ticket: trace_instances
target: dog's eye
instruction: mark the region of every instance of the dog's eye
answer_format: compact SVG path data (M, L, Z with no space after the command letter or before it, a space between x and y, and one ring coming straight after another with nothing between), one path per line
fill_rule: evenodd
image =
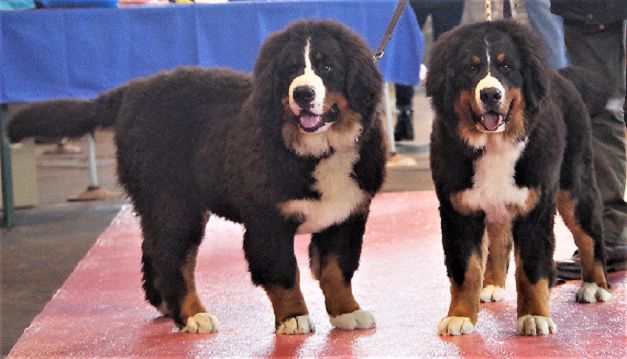
M480 65L476 64L473 64L469 66L470 71L474 73L478 73L479 72L481 68Z
M320 69L323 73L328 73L326 74L332 73L334 69L331 66L327 65L322 65L321 64Z
M510 66L506 64L501 64L500 67L501 72L505 74L509 73L512 70Z

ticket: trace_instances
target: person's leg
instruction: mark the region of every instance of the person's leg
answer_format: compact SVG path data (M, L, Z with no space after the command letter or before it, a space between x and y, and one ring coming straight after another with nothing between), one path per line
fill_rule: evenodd
M435 41L445 32L460 24L464 9L464 1L460 0L461 1L455 1L437 8L432 11L433 40Z
M564 41L563 22L561 17L550 12L550 0L525 0L525 4L528 16L529 22L533 28L537 31L546 44L546 49L550 66L555 69L566 67L568 63Z
M414 136L413 129L413 107L412 102L414 93L414 89L412 85L395 84L396 102L396 106L398 111L397 120L394 131L394 137L395 141L408 140L413 140ZM429 9L420 6L419 1L413 0L410 4L415 14L420 27L422 29L430 13Z
M405 139L409 140L413 140L414 136L413 131L413 110L412 103L414 92L413 86L409 85L395 84L396 100L396 106L398 111L397 120L394 132L395 141L400 141Z
M608 86L612 86L612 97L608 103L607 110L592 117L592 123L595 172L604 207L603 214L604 235L608 270L625 270L627 255L627 204L624 199L626 162L625 122L623 106L625 97L625 31L624 24L617 23L602 31L590 33L574 26L565 26L565 40L570 60L573 65L595 70L606 78ZM558 276L566 278L572 278L569 274L579 270L577 261L557 261Z

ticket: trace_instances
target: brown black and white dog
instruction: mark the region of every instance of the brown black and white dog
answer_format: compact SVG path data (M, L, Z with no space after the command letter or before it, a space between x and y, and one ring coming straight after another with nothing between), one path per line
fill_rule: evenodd
M361 38L341 25L327 21L300 21L269 37L262 47L252 76L223 69L183 68L134 81L90 101L61 100L35 104L16 114L8 129L9 138L14 142L30 136L80 136L99 127L115 126L119 180L126 190L140 219L143 236L143 285L147 300L188 332L215 332L218 326L216 318L207 312L196 292L194 272L198 247L203 237L208 213L242 223L245 229L243 246L253 282L265 288L274 309L276 333L291 334L309 333L314 330L299 284L299 274L293 247L295 233L311 233L310 266L324 293L327 312L334 327L343 329L372 328L375 324L373 316L361 308L352 295L351 280L359 262L363 236L371 199L383 183L386 156L381 123L374 110L380 99L382 79L373 63L371 51Z
M438 333L442 335L470 334L476 325L480 302L502 301L511 248L515 247L516 277L518 299L517 332L523 335L541 335L557 331L549 307L549 289L553 280L554 218L556 207L573 235L582 259L583 283L576 296L578 303L611 300L605 269L602 239L601 204L593 171L590 121L587 107L573 83L558 73L549 69L543 57L539 39L525 26L507 20L461 26L443 35L433 47L426 85L436 115L431 138L431 169L440 205L442 237L448 275L451 283L451 301L448 314L439 324ZM565 76L576 76L575 72L565 71Z

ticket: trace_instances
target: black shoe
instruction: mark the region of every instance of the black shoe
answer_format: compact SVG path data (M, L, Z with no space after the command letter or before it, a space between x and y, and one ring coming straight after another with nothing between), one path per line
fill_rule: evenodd
M394 132L395 141L408 140L414 140L413 121L413 109L408 106L399 108L398 112L397 120Z
M568 280L577 279L581 279L581 259L578 250L576 250L571 258L556 261L556 273L559 278ZM627 271L627 262L623 255L616 254L615 251L608 250L606 257L606 268L607 272Z

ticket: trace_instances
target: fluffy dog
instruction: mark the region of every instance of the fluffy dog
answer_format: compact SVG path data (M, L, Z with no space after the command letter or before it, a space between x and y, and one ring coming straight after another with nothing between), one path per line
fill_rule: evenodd
M194 274L197 251L210 213L245 225L244 250L253 282L265 289L274 308L276 333L293 334L308 333L314 330L299 284L299 274L293 247L295 233L312 233L310 264L313 276L320 281L331 323L341 329L372 328L375 324L372 314L360 308L351 291L351 280L359 262L363 236L371 200L384 180L385 149L381 123L375 112L382 86L382 78L373 63L371 52L362 39L341 25L328 21L302 21L270 36L261 49L252 76L223 69L182 68L131 82L92 101L61 100L35 104L15 115L7 131L14 142L30 136L80 136L99 127L115 126L119 180L126 190L140 219L143 236L143 287L148 301L188 332L214 332L218 326L216 318L207 312L196 292Z
M576 297L578 302L608 301L611 297L606 276L602 238L601 205L593 171L590 118L580 94L571 81L547 67L537 37L525 27L514 22L496 21L459 27L441 37L432 51L426 87L436 113L431 140L431 169L440 205L442 237L448 275L451 283L451 301L448 315L439 323L438 332L442 335L470 334L476 325L480 302L502 301L511 245L515 248L518 307L517 333L524 335L541 335L556 331L549 307L549 289L553 279L552 258L554 247L553 225L556 207L573 235L582 259L583 283ZM589 104L590 109L600 107Z

